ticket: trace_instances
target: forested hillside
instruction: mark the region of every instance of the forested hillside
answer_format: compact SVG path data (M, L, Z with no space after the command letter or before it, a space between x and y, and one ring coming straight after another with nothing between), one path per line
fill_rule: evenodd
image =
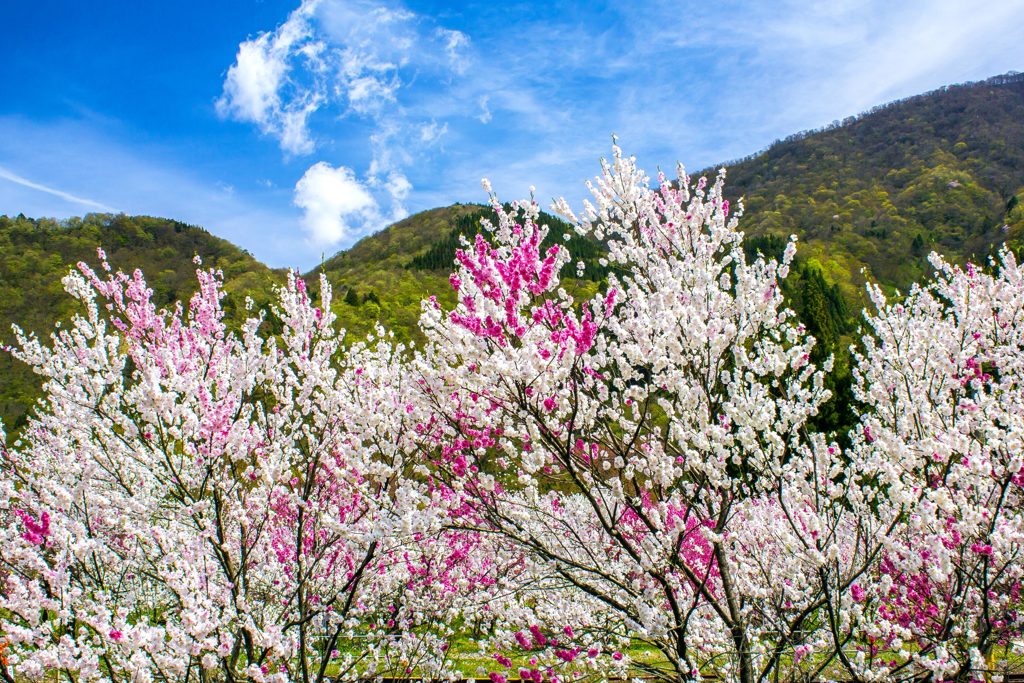
M828 281L839 283L848 299L861 302L865 277L903 290L930 270L925 258L932 249L958 259L986 259L1004 240L1017 245L1024 237L1024 102L1024 75L1011 74L975 84L959 85L885 105L824 130L795 135L752 157L728 164L727 195L745 198L744 231L756 235L800 235L802 259L823 271Z
M784 288L790 303L821 342L818 353L841 352L835 382L845 383L843 350L853 340L868 278L900 291L929 273L926 257L933 248L956 260L983 260L1005 242L1017 250L1024 242L1024 76L1011 74L979 83L954 86L882 106L822 130L797 134L753 156L728 164L726 192L733 200L743 196L746 210L741 222L748 254L780 255L789 234L800 236L797 264ZM166 219L101 215L63 221L0 217L0 342L11 342L10 322L44 333L70 310L59 279L77 260L95 261L95 246L104 246L116 267L142 268L161 303L189 296L194 286L192 258L195 253L226 272L229 314L239 317L247 294L259 303L268 301L272 284L282 278L240 249L202 229ZM477 204L458 204L415 214L333 256L305 276L315 288L320 271L326 273L335 290L334 310L350 333L363 336L379 320L403 340L415 340L421 300L430 294L449 304L454 302L448 280L460 234L472 239L490 208ZM595 292L607 273L599 263L601 245L580 239L554 216L542 217L552 228L547 243L562 242L566 234L575 260L584 261L582 276L566 283L578 300ZM16 425L36 391L34 380L6 356L0 357L0 418ZM840 424L844 398L821 418L827 424Z
M798 278L787 287L798 308L819 310L819 332L831 341L852 327L864 301L863 284L868 278L901 291L929 272L926 256L933 248L955 259L984 260L1004 242L1020 245L1024 231L1024 75L1006 75L981 83L956 86L882 106L821 131L797 134L749 158L728 164L726 193L734 199L743 196L746 210L741 225L748 236L748 252L780 253L789 234L800 236ZM416 214L329 259L323 267L338 290L339 314L352 330L364 331L379 314L405 337L418 319L419 301L425 293L448 294L447 279L459 233L472 237L483 206L457 205ZM715 167L696 174L714 175ZM580 255L593 262L590 252Z
M1018 250L1024 240L1024 76L1011 74L979 83L955 86L881 106L823 130L796 134L751 157L728 164L726 192L733 200L743 197L746 211L741 221L748 258L759 252L779 257L790 234L800 238L796 267L783 287L788 301L820 342L815 355L837 354L837 371L829 378L836 397L818 418L820 427L841 427L850 401L847 348L855 337L867 279L901 292L930 273L927 254L934 249L956 260L984 261L1004 243ZM460 234L472 237L487 207L458 205L414 215L328 260L323 267L339 291L335 309L350 330L364 333L378 317L392 326L401 338L414 337L421 296L431 292L451 304L447 278ZM590 293L605 274L597 262L599 246L574 241L568 246L587 263L583 278L575 284L581 296ZM544 216L556 240L569 230L554 217ZM694 174L714 176L716 167Z
M194 256L200 255L205 266L223 269L231 294L225 303L229 315L241 319L246 294L259 303L268 303L272 283L284 279L241 249L201 228L172 220L140 216L90 214L84 217L60 221L0 216L0 345L14 342L11 326L14 322L26 330L45 335L52 331L55 321L66 320L72 311L74 302L63 290L62 279L71 266L82 260L97 268L97 246L104 247L112 266L126 270L142 269L154 291L154 300L163 305L181 299L187 301L196 288ZM38 393L38 381L28 370L5 353L0 353L0 417L8 427L17 427Z

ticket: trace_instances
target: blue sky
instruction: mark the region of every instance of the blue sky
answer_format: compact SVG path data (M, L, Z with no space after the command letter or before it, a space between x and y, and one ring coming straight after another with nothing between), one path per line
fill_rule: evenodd
M347 0L200 2L59 2L40 0L0 5L0 25L5 26L0 62L0 213L64 217L100 210L166 216L202 225L273 265L306 268L398 218L437 205L485 200L479 181L488 176L503 199L525 196L533 184L541 201L560 196L579 201L613 135L651 171L680 162L694 170L756 152L778 138L939 86L1024 69L1023 0L1001 0L978 6L960 1L702 2L463 2Z

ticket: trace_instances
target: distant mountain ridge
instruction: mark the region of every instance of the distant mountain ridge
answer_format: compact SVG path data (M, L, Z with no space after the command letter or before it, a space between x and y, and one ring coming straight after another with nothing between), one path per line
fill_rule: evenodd
M1024 237L1024 214L1018 206L1024 197L1024 74L1010 73L981 82L951 86L880 106L825 129L797 134L771 145L767 150L729 164L726 185L728 195L745 198L744 230L751 235L796 233L801 239L801 256L818 262L829 280L840 283L848 297L859 299L865 277L902 290L931 270L924 258L933 248L954 258L983 259L1004 242L1017 246Z
M863 285L869 278L893 289L905 289L930 271L926 256L933 248L954 258L982 260L1004 243L1019 245L1024 237L1024 74L1010 73L981 82L952 86L879 106L824 129L795 134L758 153L727 165L726 191L731 199L744 198L746 210L741 223L753 246L763 246L795 233L800 239L799 258L839 287L854 311L863 300ZM418 286L431 284L446 290L447 268L438 269L444 277L410 276L405 266L448 238L447 228L478 206L458 205L420 213L369 237L325 262L323 269L341 292L352 286L363 296L371 292L402 326L416 323L419 297L410 295ZM406 295L391 298L385 291L396 284ZM715 175L717 165L694 175Z
M756 154L729 164L726 186L730 199L744 198L748 252L777 253L790 233L800 236L799 263L786 289L794 306L830 348L851 332L867 278L901 290L931 271L924 257L933 248L955 259L982 259L1004 244L1018 250L1024 243L1024 75L1012 73L975 83L957 85L880 106L832 127L793 135ZM193 254L225 270L233 313L240 316L245 293L264 303L282 276L237 247L197 227L159 218L92 215L61 222L0 217L0 343L9 343L12 321L44 333L70 311L59 281L69 265L79 260L95 262L95 246L105 246L115 267L143 269L162 302L192 293ZM379 320L404 339L415 339L421 298L433 294L449 304L454 301L448 282L450 257L459 232L471 237L484 206L459 204L421 212L398 222L330 258L305 276L314 285L322 271L335 289L334 310L351 333L362 336ZM35 392L33 382L5 356L0 357L0 419L18 421ZM593 245L575 244L593 276L566 283L583 297L597 289ZM551 218L556 240L566 231ZM700 173L713 176L717 166Z

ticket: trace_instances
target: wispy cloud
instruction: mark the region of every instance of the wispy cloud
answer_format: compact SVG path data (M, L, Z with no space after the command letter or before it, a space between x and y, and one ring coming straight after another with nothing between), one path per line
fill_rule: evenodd
M478 103L480 112L477 118L482 123L487 124L492 120L493 116L489 107L490 95L483 95L478 98Z
M240 44L235 62L228 69L216 107L221 116L255 124L263 132L276 138L284 151L293 154L310 154L318 147L309 125L311 117L321 110L332 110L336 117L370 122L377 141L386 140L407 149L409 141L415 141L424 125L437 124L410 106L407 95L411 90L434 93L448 89L452 79L464 73L469 62L470 37L460 31L439 26L433 20L397 6L371 0L306 0L280 25ZM385 167L396 155L381 154L374 157L378 168Z
M277 137L283 151L292 154L309 154L315 146L308 129L308 119L323 104L325 97L321 87L311 87L307 81L307 73L318 74L326 68L322 58L326 46L315 38L311 18L317 2L305 2L278 27L240 44L235 62L228 70L223 87L223 93L216 103L217 112L223 117L256 124L263 133Z
M306 266L316 262L321 252L303 241L295 212L288 207L288 191L259 186L254 178L247 187L212 176L207 179L200 170L174 160L172 150L137 143L129 144L81 123L65 121L37 123L0 115L0 156L6 163L0 184L0 212L63 218L93 211L150 215L171 218L202 226L215 234L251 251L256 257L273 266ZM275 192L285 196L283 208L272 200ZM46 177L46 183L12 181L12 174L21 181ZM75 188L74 194L53 188ZM90 198L103 196L102 202Z
M1014 19L1024 13L1024 0L1005 0L987 5L984 12L956 0L912 0L896 3L879 0L834 0L827 2L789 0L767 3L753 3L728 0L683 13L660 7L623 16L625 29L633 38L636 58L651 66L633 84L660 100L647 110L652 114L669 115L673 105L678 111L676 118L702 131L704 142L694 151L705 164L752 152L771 140L799 130L821 126L879 104L953 83L982 78L1024 66L1024 43L1020 42Z
M97 96L85 106L95 115L70 105L63 111L11 104L0 117L0 211L62 216L114 208L201 223L273 264L314 265L322 250L340 248L410 212L459 201L484 200L478 180L487 175L503 198L521 196L534 184L541 200L563 195L575 202L587 194L582 180L593 174L613 135L651 171L683 161L692 171L749 154L790 133L827 124L881 103L950 84L1024 68L1024 45L1018 28L1024 0L1001 0L978 11L958 0L722 0L716 3L594 0L588 3L491 2L425 3L406 0L297 0L278 15L265 4L249 37L220 31L215 50L195 55L188 82L174 81L180 104L163 120L135 104L159 101L157 86L124 99ZM113 41L105 42L103 57L113 68L104 81L134 82L166 64L136 62ZM52 101L29 87L21 103ZM178 75L169 71L145 82L171 82ZM55 57L44 67L65 78ZM84 79L81 92L103 85Z
M117 209L97 201L72 194L40 183L34 182L0 166L0 178L30 189L46 193L71 203L106 213L118 213Z
M321 110L333 110L334 117L367 123L371 132L363 141L371 159L361 179L347 159L336 167L324 160L311 165L296 185L293 203L304 210L303 226L316 244L332 245L356 235L382 228L385 220L408 213L403 203L413 188L405 169L446 134L449 126L409 105L410 92L441 91L469 68L469 36L401 7L371 0L305 0L281 25L241 44L234 64L228 70L216 108L223 117L254 123L264 133L276 137L284 152L295 155L316 152L316 139L310 130L310 119Z

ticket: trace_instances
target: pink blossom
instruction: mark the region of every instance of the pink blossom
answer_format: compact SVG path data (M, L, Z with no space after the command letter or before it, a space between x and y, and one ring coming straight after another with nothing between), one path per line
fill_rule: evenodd
M51 533L50 526L50 517L48 512L44 511L40 514L38 521L25 511L19 510L14 511L20 518L26 530L21 535L25 540L34 545L43 545Z

